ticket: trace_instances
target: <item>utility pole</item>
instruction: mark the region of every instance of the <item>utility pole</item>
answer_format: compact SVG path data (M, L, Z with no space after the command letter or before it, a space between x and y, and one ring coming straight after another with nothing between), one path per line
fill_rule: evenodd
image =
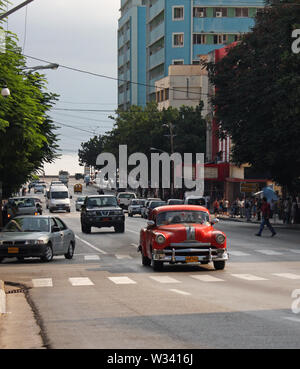
M28 0L24 2L12 9L1 15L0 16L0 21L7 17L11 14L15 12L23 7L27 5L33 1L35 0Z

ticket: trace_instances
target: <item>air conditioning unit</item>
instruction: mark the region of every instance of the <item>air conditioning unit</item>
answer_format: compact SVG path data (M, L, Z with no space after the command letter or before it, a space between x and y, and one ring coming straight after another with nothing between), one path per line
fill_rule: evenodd
M198 17L204 17L204 12L198 12Z
M216 17L222 17L222 12L216 12Z

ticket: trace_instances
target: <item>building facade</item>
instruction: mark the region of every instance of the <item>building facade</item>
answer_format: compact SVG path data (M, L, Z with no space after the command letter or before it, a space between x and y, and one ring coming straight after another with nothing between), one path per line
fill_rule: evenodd
M264 7L264 0L146 0L146 19L147 23L146 44L147 52L146 56L147 60L146 69L147 91L147 101L155 100L155 81L167 76L169 66L173 64L199 64L199 56L207 54L213 50L224 47L225 45L238 40L243 33L249 32L254 23L253 17L254 17L258 8Z
M118 22L118 108L125 110L131 105L137 105L142 106L146 105L146 17L146 13L145 0L121 0L121 7L120 9L121 15Z

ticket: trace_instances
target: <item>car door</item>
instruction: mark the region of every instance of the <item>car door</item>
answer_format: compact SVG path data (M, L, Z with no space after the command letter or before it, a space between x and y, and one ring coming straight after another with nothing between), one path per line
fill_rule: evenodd
M72 234L71 230L68 229L66 225L60 218L56 217L55 219L57 223L60 228L61 232L62 250L61 250L64 255L68 250L70 243L72 239Z
M57 254L61 254L63 250L63 243L62 245L63 239L63 234L61 231L60 227L57 223L55 219L56 218L51 217L51 237L52 243L53 253L57 255Z

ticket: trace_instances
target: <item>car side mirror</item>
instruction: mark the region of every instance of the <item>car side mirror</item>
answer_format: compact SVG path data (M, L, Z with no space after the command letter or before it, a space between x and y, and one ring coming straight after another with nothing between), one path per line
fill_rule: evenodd
M212 219L211 220L211 224L213 225L219 223L219 219L218 218L214 218Z
M155 226L155 222L152 220L148 220L147 223L147 227L149 228L153 228Z
M61 229L57 226L53 226L51 229L52 234L53 233L61 231L59 230Z

